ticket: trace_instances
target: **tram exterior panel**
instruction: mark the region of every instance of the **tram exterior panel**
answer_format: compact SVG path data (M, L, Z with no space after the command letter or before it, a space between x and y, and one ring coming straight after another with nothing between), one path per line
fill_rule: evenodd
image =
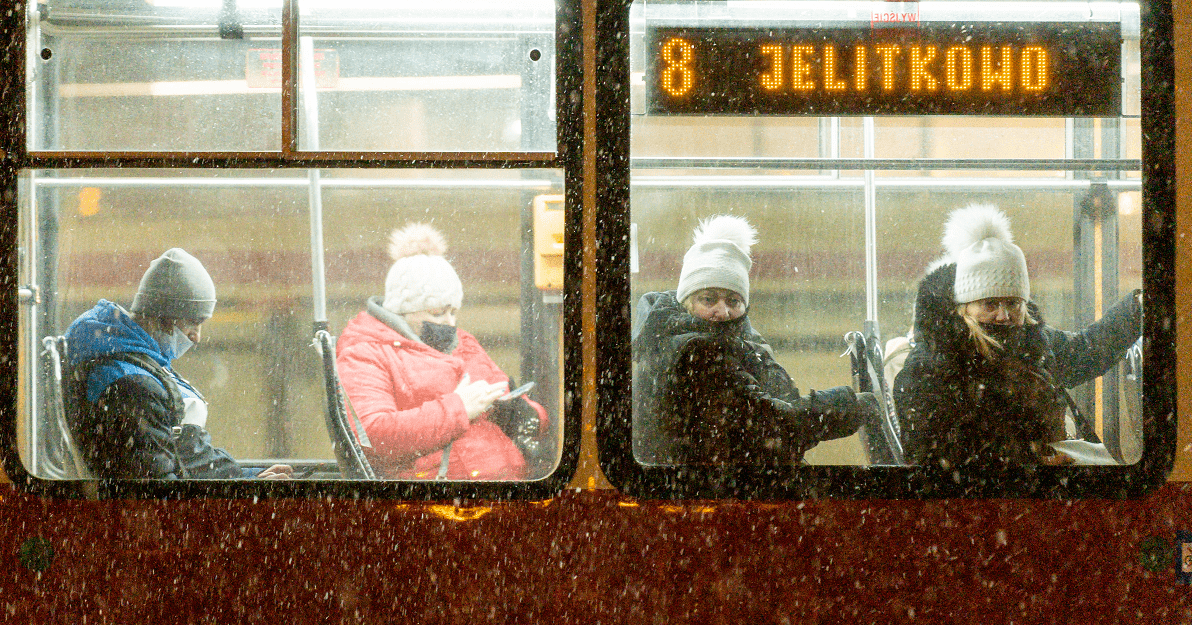
M1174 296L1170 235L1175 191L1157 192L1155 178L1186 171L1188 150L1155 154L1189 118L1151 120L1174 100L1168 65L1181 62L1187 87L1190 55L1164 48L1174 28L1177 47L1192 39L1189 2L1123 2L723 2L391 3L301 1L305 12L287 17L281 1L37 0L0 16L9 51L2 99L6 205L17 226L3 231L10 298L0 322L14 336L1 353L13 374L4 392L6 484L0 484L0 543L11 556L2 589L7 618L29 622L267 622L283 611L292 623L415 621L602 622L836 621L953 622L962 614L993 622L1145 622L1182 619L1191 611L1183 552L1192 545L1192 506L1185 486L1171 483L1129 500L1165 477L1174 436ZM631 305L645 291L673 288L695 222L725 209L748 216L763 234L754 254L752 317L802 388L849 383L841 336L872 323L884 339L906 332L921 272L939 255L940 226L950 209L976 199L1006 208L1030 264L1033 295L1061 328L1082 327L1118 293L1144 285L1166 323L1149 325L1146 361L1173 365L1153 375L1171 388L1148 388L1148 425L1139 425L1139 383L1086 390L1103 434L1115 433L1124 456L1142 463L1136 485L1107 472L1075 474L1080 501L1064 487L1004 497L996 480L975 499L933 501L952 481L922 482L906 467L876 467L858 436L818 445L799 474L811 487L777 494L755 480L728 498L695 497L681 480L659 488L628 480L615 448L632 432L607 429L631 389L624 362ZM545 489L527 485L411 487L344 482L332 470L302 484L162 484L50 481L37 471L43 334L53 334L102 296L127 304L145 265L174 240L204 258L221 298L200 345L178 367L210 395L213 437L240 458L329 461L335 456L324 424L323 380L310 332L321 316L334 334L384 285L387 231L415 217L443 226L466 295L460 317L507 373L540 379L553 399L559 462ZM1122 35L1122 110L1119 118L923 116L667 116L648 114L642 20L668 24L810 26L805 21L863 22L875 5L948 20L1118 21ZM566 197L566 282L563 291L539 291L532 280L531 208L541 195ZM1113 238L1082 220L1081 207L1096 200L1112 205ZM289 45L296 65L283 81L280 55ZM467 88L432 89L436 78Z
M1121 116L1111 118L958 116L668 115L655 112L645 47L651 27L803 28L854 28L869 5L777 3L765 14L697 2L671 5L632 4L629 10L631 215L636 233L630 302L646 291L671 288L696 220L725 210L749 216L764 235L754 258L755 320L775 347L777 358L805 389L835 386L849 379L848 360L839 358L845 334L872 323L877 341L907 333L918 278L939 253L938 228L950 210L974 200L998 204L1009 213L1030 264L1034 294L1054 324L1072 329L1142 281L1142 203L1137 163L1141 155L1137 7L1056 4L1040 14L1022 4L1003 12L981 4L928 4L917 18L928 24L962 18L974 24L1117 23L1121 33ZM538 312L526 310L526 239L517 233L534 195L562 190L556 174L539 170L487 170L477 177L441 170L226 171L156 169L143 172L93 170L94 185L66 170L39 170L26 185L26 204L55 223L45 231L53 305L41 314L48 331L57 331L101 296L129 298L138 272L164 240L181 240L209 258L223 300L202 355L180 366L214 389L213 406L229 417L212 428L237 455L315 457L328 454L310 410L317 408L320 384L302 337L323 304L330 330L342 328L384 281L384 232L403 221L419 218L451 222L451 257L464 281L468 300L460 320L490 346L505 371L536 371L538 357L526 353ZM333 13L316 7L299 21L293 101L299 150L549 152L556 113L550 10L535 3L511 12L495 6L461 21L431 9L373 24L359 12ZM30 119L29 147L57 152L277 149L283 120L257 111L281 109L282 11L246 9L234 18L219 13L221 39L199 25L178 26L186 12L81 1L58 2L30 22ZM1073 241L1079 204L1095 185L1112 185L1113 261L1101 259L1102 239ZM89 61L113 36L125 39L128 62L97 66ZM851 452L838 457L825 447L811 456L814 463L867 464ZM1089 287L1084 275L1106 270L1116 279ZM858 168L869 158L895 163L872 170ZM1064 168L1068 161L1094 164L1091 170ZM264 376L256 389L243 370ZM318 210L317 243L309 223ZM816 168L816 159L843 164ZM239 25L243 39L225 33Z

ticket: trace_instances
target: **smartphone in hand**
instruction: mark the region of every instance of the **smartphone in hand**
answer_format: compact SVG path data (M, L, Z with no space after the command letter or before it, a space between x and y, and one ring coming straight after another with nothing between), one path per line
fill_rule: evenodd
M532 381L524 384L496 399L495 401L509 401L525 394L537 385Z

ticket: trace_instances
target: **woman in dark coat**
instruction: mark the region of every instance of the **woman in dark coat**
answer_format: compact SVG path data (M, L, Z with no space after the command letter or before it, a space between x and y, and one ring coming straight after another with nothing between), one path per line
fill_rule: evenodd
M1119 360L1141 333L1141 304L1137 291L1109 309L1101 319L1078 334L1048 327L1038 306L1030 300L1029 280L1022 250L1013 244L1007 217L993 206L973 205L953 212L945 229L944 246L948 253L921 281L915 303L914 346L894 384L894 396L899 415L904 451L908 462L947 469L978 466L989 468L1028 464L1066 464L1073 461L1048 445L1068 438L1064 415L1071 402L1064 390L1099 377Z
M771 348L751 327L747 315L751 245L756 241L754 229L743 218L720 216L704 221L696 231L695 243L685 256L677 291L646 293L638 305L633 334L634 385L633 448L637 461L650 465L684 465L693 464L787 466L801 463L805 451L820 441L850 435L859 429L865 410L878 411L872 394L855 395L849 387L839 387L802 397L785 370L774 360Z

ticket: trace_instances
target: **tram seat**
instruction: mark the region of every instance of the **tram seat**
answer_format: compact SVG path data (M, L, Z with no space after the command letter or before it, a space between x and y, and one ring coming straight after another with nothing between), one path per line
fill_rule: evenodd
M1123 402L1119 409L1115 458L1124 464L1133 464L1141 459L1143 448L1142 427L1143 417L1143 342L1141 336L1127 352L1122 365L1122 374L1120 378L1122 390Z
M47 336L42 339L44 348L41 354L44 385L49 416L48 421L37 425L43 443L35 471L37 475L52 479L94 479L93 475L86 466L67 423L64 381L63 377L68 355L68 344L65 336Z
M322 359L326 398L326 424L341 475L344 479L363 480L377 480L376 475L363 452L363 447L371 446L363 427L341 386L335 362L335 339L325 330L317 330L315 337L314 346L320 353Z
M844 336L852 361L852 368L855 390L859 392L873 392L882 410L881 423L870 423L863 425L860 431L861 440L871 465L880 466L900 466L905 464L900 437L899 421L886 371L887 359L883 357L877 336L867 336L863 332L853 331Z

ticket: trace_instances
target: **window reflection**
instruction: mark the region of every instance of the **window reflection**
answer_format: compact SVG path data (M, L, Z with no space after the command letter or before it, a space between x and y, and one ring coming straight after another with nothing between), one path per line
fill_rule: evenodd
M556 144L555 99L555 7L553 2L484 3L455 0L445 3L301 3L297 72L300 146L305 150L415 152L554 152ZM130 2L107 0L52 0L33 4L29 62L30 149L102 151L281 151L282 94L281 2ZM121 54L107 54L117 44Z

